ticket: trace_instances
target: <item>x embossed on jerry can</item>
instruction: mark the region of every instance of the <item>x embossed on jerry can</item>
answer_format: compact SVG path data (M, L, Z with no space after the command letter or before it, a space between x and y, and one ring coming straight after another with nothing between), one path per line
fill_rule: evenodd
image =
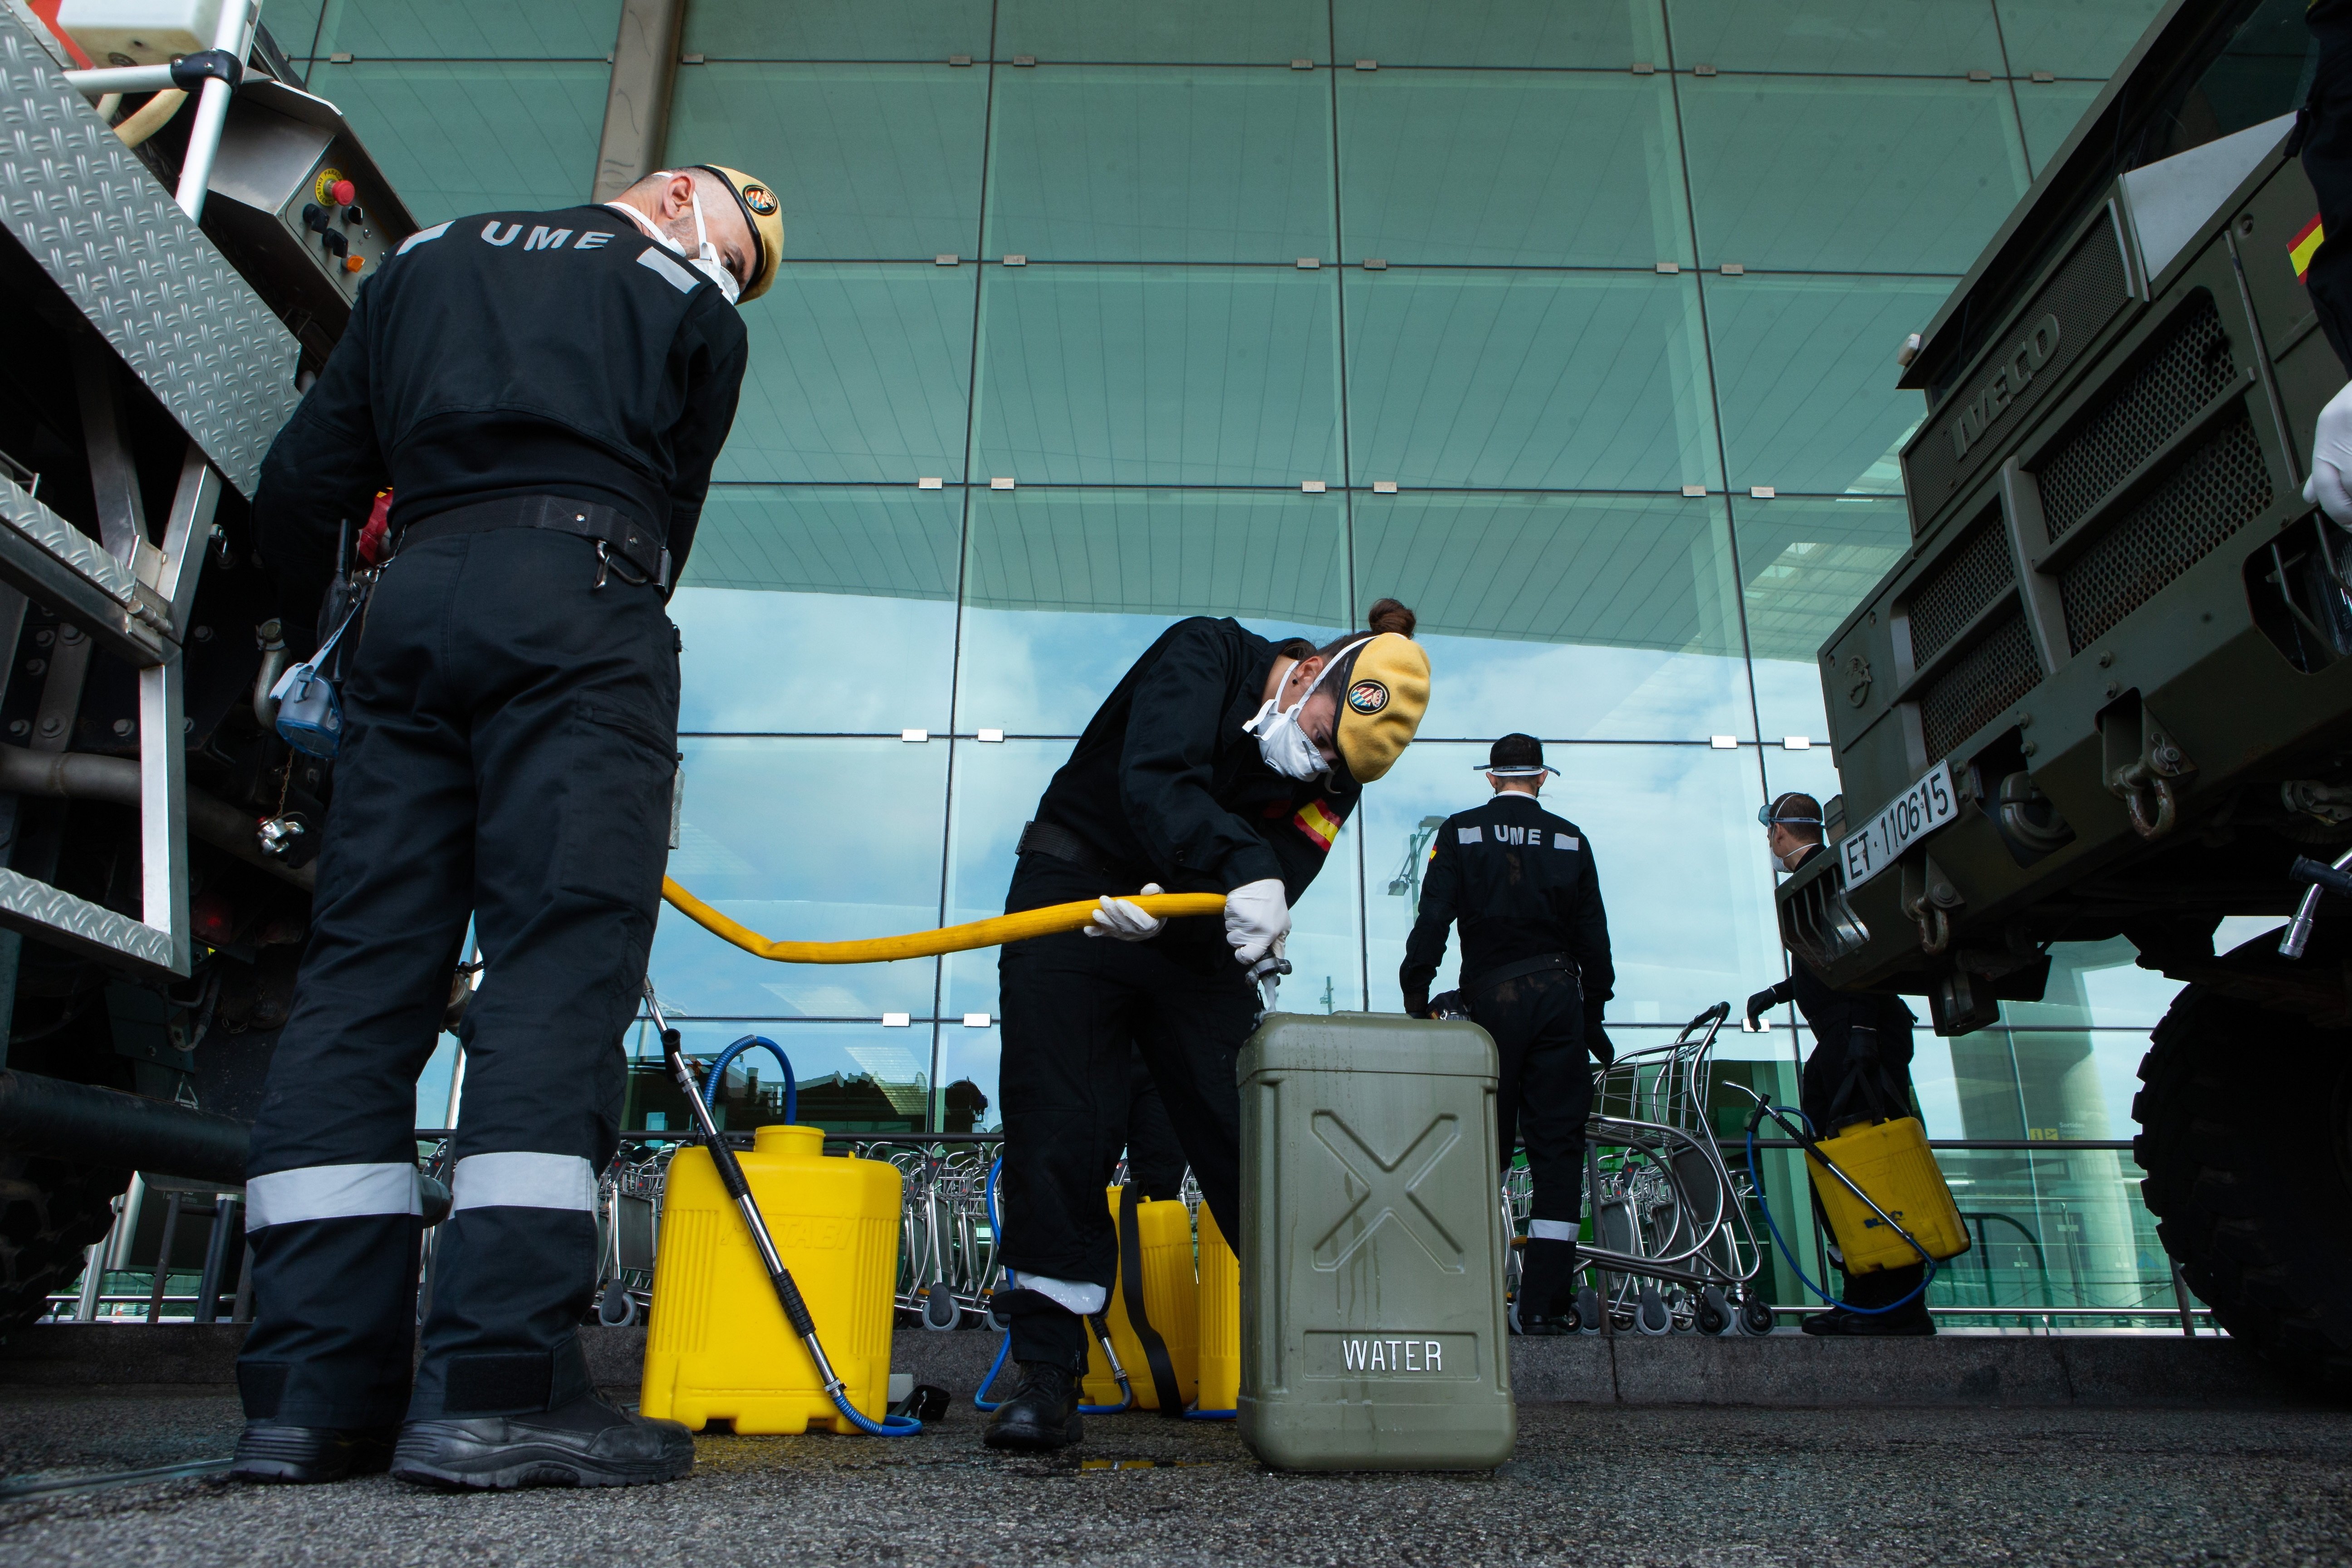
M1505 1250L1495 1129L1497 1054L1490 1037L1473 1024L1346 1013L1269 1016L1240 1053L1242 1193L1248 1216L1241 1250L1242 1366L1237 1421L1245 1442L1271 1467L1306 1470L1492 1469L1510 1457L1516 1436L1502 1282Z

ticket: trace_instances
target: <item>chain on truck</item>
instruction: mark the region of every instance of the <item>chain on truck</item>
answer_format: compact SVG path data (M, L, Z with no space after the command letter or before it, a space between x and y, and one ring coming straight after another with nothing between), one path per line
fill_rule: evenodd
M2289 140L2320 59L2302 0L2176 1L2158 18L1927 330L1906 346L1901 385L1927 393L1927 414L1901 453L1911 538L1897 565L1820 649L1842 796L1829 813L1836 846L1780 889L1780 924L1791 952L1838 987L1925 994L1941 1036L1994 1026L2001 1002L2041 999L2053 942L2128 938L2142 965L2185 983L2140 1068L2136 1155L2164 1246L2231 1333L2305 1376L2352 1388L2352 900L2321 899L2312 876L2352 857L2352 538L2303 499L2315 420L2346 380L2305 287L2320 204ZM2273 916L2287 928L2221 953L2212 940L2224 916Z
M333 105L305 91L250 5L226 0L209 36L150 28L54 32L21 0L0 0L0 1330L32 1321L83 1268L86 1247L116 1233L85 1280L80 1316L100 1310L100 1281L136 1245L202 1277L195 1318L229 1315L247 1136L309 927L313 859L331 789L327 763L289 750L274 730L269 693L286 662L315 646L312 627L282 626L246 523L261 458L342 330L360 286L416 226Z

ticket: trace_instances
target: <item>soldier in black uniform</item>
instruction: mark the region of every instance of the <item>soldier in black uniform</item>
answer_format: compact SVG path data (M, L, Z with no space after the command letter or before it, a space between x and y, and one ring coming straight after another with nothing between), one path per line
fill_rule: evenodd
M1040 1451L1079 1440L1076 1386L1087 1350L1084 1315L1101 1310L1116 1274L1117 1245L1103 1191L1129 1131L1134 1052L1140 1049L1204 1201L1240 1251L1237 1054L1270 999L1295 902L1318 874L1364 784L1383 775L1412 738L1428 698L1428 668L1405 606L1381 599L1360 631L1318 650L1301 641L1278 646L1228 619L1192 618L1174 625L1133 666L1088 725L1022 834L1007 912L1101 897L1088 930L1009 945L1002 952L1004 1260L1013 1286L998 1296L1021 1380L984 1434L989 1447ZM1104 889L1159 890L1224 893L1224 921L1160 920Z
M1461 992L1472 1018L1493 1037L1499 1050L1498 1146L1507 1169L1518 1135L1525 1135L1533 1185L1531 1221L1515 1318L1521 1334L1548 1335L1568 1331L1565 1297L1576 1269L1585 1125L1591 1092L1591 1059L1614 1059L1601 1017L1614 987L1605 911L1590 845L1580 826L1541 809L1537 797L1549 770L1537 738L1511 733L1494 742L1486 773L1495 794L1485 806L1449 817L1437 832L1400 977L1407 1013L1424 1016L1452 923L1461 922Z
M664 868L674 773L679 643L663 604L688 551L746 367L746 331L734 306L772 282L783 237L773 195L740 173L701 167L654 175L606 205L473 216L420 231L362 289L344 336L266 459L254 510L257 542L297 614L321 595L344 528L389 483L397 550L352 628L333 809L319 862L314 923L250 1148L248 1194L257 1314L238 1366L247 1417L234 1473L259 1480L322 1481L370 1468L441 1486L606 1485L676 1479L694 1459L685 1428L625 1415L597 1398L575 1336L594 1287L595 1173L614 1152L625 1068L620 1040L640 994ZM422 1354L411 1382L421 1212L412 1130L415 1080L432 1052L470 915L488 973L463 1022L467 1090Z
M1814 1047L1801 1070L1800 1108L1816 1136L1830 1137L1843 1121L1909 1112L1913 1014L1898 995L1835 992L1801 960L1792 959L1790 977L1748 998L1745 1018L1752 1026L1764 1013L1794 1000L1814 1037ZM1905 1302L1923 1283L1925 1265L1844 1276L1841 1300L1858 1312L1840 1306L1805 1319L1802 1330L1815 1335L1931 1335L1936 1331L1923 1293ZM1791 792L1778 796L1759 812L1776 868L1790 873L1825 851L1821 805L1809 795Z

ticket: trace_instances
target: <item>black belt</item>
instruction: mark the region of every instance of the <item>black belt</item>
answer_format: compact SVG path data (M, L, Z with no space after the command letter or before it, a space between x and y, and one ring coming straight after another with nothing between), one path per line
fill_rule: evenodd
M669 582L669 556L661 537L619 508L540 494L458 507L404 526L399 539L402 546L443 537L514 528L534 528L572 534L595 542L606 565L616 558L629 569L620 574L635 583L654 582L666 590Z
M1016 847L1017 855L1039 854L1076 864L1086 869L1106 877L1111 875L1087 844L1074 834L1056 826L1036 821L1025 824Z
M1510 981L1549 970L1569 970L1572 966L1567 954L1554 952L1540 955L1485 973L1465 982L1465 989L1483 992Z

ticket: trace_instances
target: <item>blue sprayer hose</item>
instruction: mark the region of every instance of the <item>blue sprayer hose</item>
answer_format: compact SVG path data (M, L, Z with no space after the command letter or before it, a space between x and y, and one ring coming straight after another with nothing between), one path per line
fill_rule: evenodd
M789 1058L777 1042L755 1034L742 1037L723 1049L714 1060L703 1085L703 1096L706 1105L713 1106L726 1069L739 1056L754 1047L764 1047L776 1058L784 1075L785 1089L783 1118L786 1123L797 1123L796 1079Z
M1762 1211L1774 1242L1801 1283L1830 1305L1858 1315L1882 1315L1907 1305L1923 1296L1936 1274L1936 1261L1927 1258L1923 1277L1919 1285L1896 1301L1879 1308L1855 1307L1839 1300L1806 1275L1780 1230L1765 1194L1765 1186L1757 1167L1757 1127L1764 1112L1760 1110L1751 1118L1746 1133L1748 1163L1759 1206ZM1799 1110L1800 1120L1805 1120L1809 1135L1812 1130L1809 1120Z
M1002 1407L1005 1401L990 1401L985 1397L1007 1359L1010 1346L1010 1331L1004 1334L988 1373L973 1395L973 1405L980 1410L992 1413ZM997 1186L1003 1165L1001 1153L992 1163L984 1187L984 1202L992 1237L1001 1244L1001 1227L996 1199ZM1133 1405L1132 1388L1121 1378L1122 1402L1115 1405L1078 1405L1079 1413L1101 1415L1123 1413ZM1013 1278L1009 1268L1005 1273L1009 1283Z

